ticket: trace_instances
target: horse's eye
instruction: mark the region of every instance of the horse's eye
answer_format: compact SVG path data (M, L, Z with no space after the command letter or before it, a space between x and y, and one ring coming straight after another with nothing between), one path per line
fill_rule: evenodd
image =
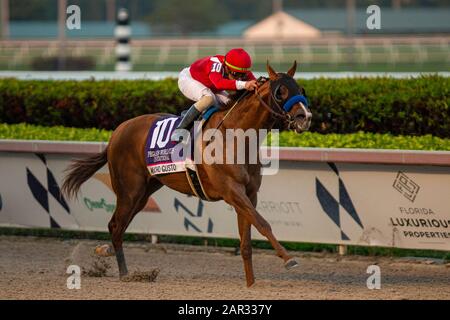
M282 101L281 86L278 86L275 90L274 95L275 99L277 102L281 102Z

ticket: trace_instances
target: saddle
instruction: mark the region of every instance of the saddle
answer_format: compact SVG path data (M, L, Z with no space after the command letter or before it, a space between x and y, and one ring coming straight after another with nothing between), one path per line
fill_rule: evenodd
M206 121L202 124L204 125L215 112L219 111L219 107L218 107L214 105L212 106L211 106L204 112L199 116L198 120L204 120ZM180 115L182 118L187 113L188 109L186 109L182 111Z

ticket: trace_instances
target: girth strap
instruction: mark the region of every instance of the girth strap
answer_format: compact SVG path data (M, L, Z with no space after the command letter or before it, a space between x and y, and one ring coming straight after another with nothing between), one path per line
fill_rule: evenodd
M194 194L194 195L203 200L211 201L204 189L197 171L189 168L186 168L186 173L187 179L192 190Z

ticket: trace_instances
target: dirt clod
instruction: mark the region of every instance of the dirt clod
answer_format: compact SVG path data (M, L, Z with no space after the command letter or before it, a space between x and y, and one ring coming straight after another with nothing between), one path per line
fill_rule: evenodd
M103 277L107 276L107 273L110 268L111 270L111 266L106 259L99 257L95 257L94 261L88 269L87 269L83 267L82 270L82 275L85 275L91 277Z
M156 268L157 269L155 269L151 271L136 271L129 275L122 277L121 276L121 281L126 282L154 282L159 274L160 270Z

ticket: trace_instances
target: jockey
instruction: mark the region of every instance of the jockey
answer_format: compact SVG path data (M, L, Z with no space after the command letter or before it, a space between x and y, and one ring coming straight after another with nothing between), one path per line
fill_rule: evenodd
M189 109L176 129L173 133L171 139L176 142L179 138L181 129L190 129L192 124L204 110L213 105L225 104L229 101L228 94L225 90L241 90L245 89L251 91L257 88L256 78L250 70L252 63L250 55L243 49L236 48L229 51L225 56L221 55L210 56L202 58L194 62L191 66L184 69L180 72L178 82L179 89L185 96L191 100L196 101Z

